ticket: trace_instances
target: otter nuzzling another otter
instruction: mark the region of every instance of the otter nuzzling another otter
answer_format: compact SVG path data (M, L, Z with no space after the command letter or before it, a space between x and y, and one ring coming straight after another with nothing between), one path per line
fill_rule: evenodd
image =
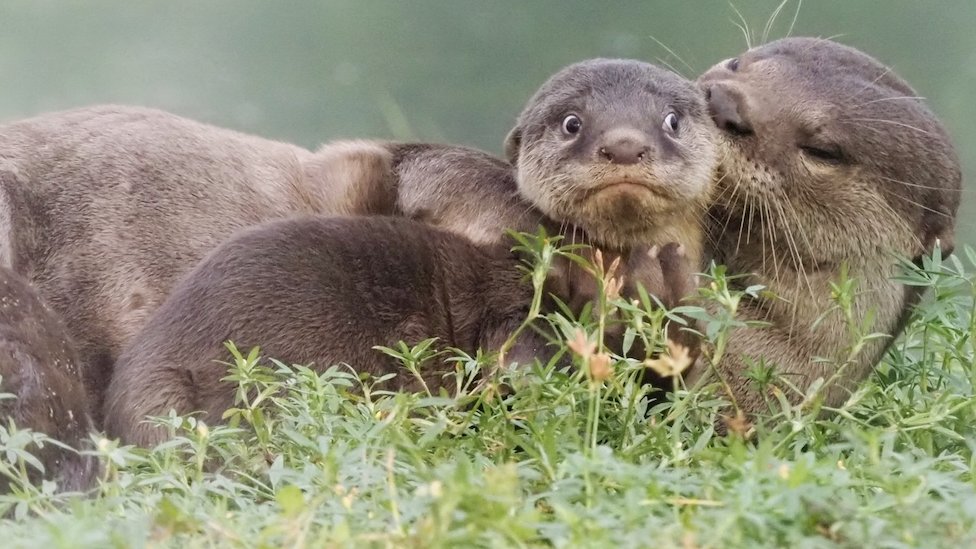
M876 314L874 330L892 337L870 341L832 384L825 404L837 406L848 391L864 380L902 326L921 292L892 280L897 256L915 259L940 245L944 253L951 253L955 221L961 194L961 172L954 148L942 125L909 85L869 55L829 40L808 38L787 38L759 47L716 65L698 79L714 123L719 130L719 170L707 217L704 255L728 266L730 274L745 274L732 284L762 284L770 290L758 298L745 297L738 312L744 320L769 320L769 328L738 330L720 367L739 407L749 414L765 410L765 399L753 390L744 375L749 359L764 359L799 391L789 391L789 399L797 401L815 379L833 377L845 349L852 343L842 318L829 314L814 330L814 322L832 307L830 286L845 265L859 284L855 307L857 315ZM519 167L521 192L548 214L570 216L596 236L602 227L585 222L587 210L574 210L572 200L555 193L539 196L549 182L542 180L528 186L535 165L567 159L543 154L540 161L513 148L523 130L515 129L507 147L509 159ZM450 147L440 153L460 165L481 153ZM611 218L616 237L627 233L624 223L640 217L632 212ZM692 384L709 370L704 363L687 373Z
M762 45L714 66L699 78L721 137L723 154L707 232L714 257L734 274L748 274L734 283L765 285L773 296L745 297L738 311L743 319L770 321L769 328L740 330L729 341L729 353L719 366L744 412L765 410L763 395L757 394L743 375L747 359L763 359L800 392L788 391L790 400L798 401L816 378L830 379L847 359L841 355L852 342L842 315L831 312L831 285L845 264L858 286L853 306L858 319L874 314L873 331L895 336L900 332L911 306L918 301L921 291L892 280L897 256L915 260L940 245L944 254L951 253L955 218L961 196L961 173L958 159L945 129L908 84L881 63L859 51L825 39L789 38ZM826 406L837 406L869 373L893 338L869 340L827 393ZM689 373L692 382L705 372L704 367Z
M0 188L0 225L7 240L0 245L0 257L31 280L62 317L79 344L83 372L96 407L119 349L139 330L179 278L214 247L239 230L272 219L310 213L358 213L402 215L447 228L480 243L496 242L503 228L530 229L549 216L578 212L571 204L525 199L511 167L484 153L459 147L367 142L330 144L316 152L226 131L147 109L103 107L37 117L0 128L0 168L17 177ZM896 336L919 292L890 280L894 254L915 258L937 245L950 250L961 182L958 160L942 126L907 84L868 55L827 40L790 38L755 48L708 71L698 82L708 95L709 113L721 131L717 193L709 212L705 253L782 298L744 299L740 312L745 319L771 320L770 328L737 331L720 369L725 373L737 401L747 413L764 410L763 400L742 376L748 358L765 358L802 391L816 378L834 373L815 356L837 357L848 345L846 328L832 316L812 331L812 322L830 307L830 283L845 263L861 285L856 304L859 313L876 312L875 330ZM878 362L887 342L871 341L828 395L833 406ZM626 183L604 189L590 211L630 206L615 196L645 191ZM610 238L581 218L571 225L588 230L588 241L606 245L634 234L624 226ZM545 141L558 153L584 150L582 138L576 148L550 125ZM696 152L674 169L695 167ZM698 367L690 373L692 382L706 370ZM693 127L712 132L692 116ZM583 118L583 130L595 128Z

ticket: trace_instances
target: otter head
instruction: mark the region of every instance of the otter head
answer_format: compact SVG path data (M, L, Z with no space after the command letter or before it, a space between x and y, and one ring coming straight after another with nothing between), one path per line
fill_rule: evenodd
M506 154L518 173L519 191L552 219L582 228L597 244L618 248L654 240L660 229L673 227L675 218L698 219L706 205L717 158L714 134L701 93L690 81L652 65L638 61L597 59L571 65L550 78L530 100L506 140Z
M786 268L809 269L894 252L913 259L928 253L940 242L943 253L952 253L954 222L960 199L961 173L956 153L943 127L910 86L878 61L855 49L822 39L788 38L759 46L713 67L699 78L711 117L721 133L722 154L711 216L718 229L712 236L719 242L730 227L736 230L734 252L727 243L717 252L735 254L751 238L773 254L780 248ZM758 256L755 249L741 258ZM733 264L734 256L723 258Z

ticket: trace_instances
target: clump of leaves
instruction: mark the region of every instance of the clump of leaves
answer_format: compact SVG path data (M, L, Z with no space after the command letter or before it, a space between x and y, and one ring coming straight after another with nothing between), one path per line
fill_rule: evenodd
M237 400L220 425L208 425L191 415L155 418L172 431L173 439L149 451L95 438L105 475L90 495L63 495L21 481L29 460L18 437L0 430L0 474L22 482L0 499L8 513L0 528L10 546L312 546L617 546L746 547L769 546L966 546L976 538L973 441L976 434L976 369L973 364L974 280L957 255L945 260L936 254L919 267L907 265L901 281L932 290L870 380L829 416L812 407L772 401L768 419L756 425L754 438L716 436L714 428L719 412L729 406L721 378L688 388L677 382L662 393L640 383L647 361L666 353L662 327L678 315L658 309L649 295L632 302L611 295L580 316L536 310L523 329L543 329L561 351L551 361L514 369L498 368L498 356L484 351L471 355L439 348L436 341L408 342L381 350L404 363L397 376L419 376L426 360L449 358L455 369L443 392L394 393L384 389L384 379L360 378L349 365L314 368L262 359L258 349L240 352L231 345L227 379L238 386ZM680 314L697 318L707 342L706 360L721 361L741 292L734 290L722 268L711 268L701 300L711 307L686 307ZM617 318L626 325L626 341L643 341L651 356L620 357L602 343L601 328ZM759 361L746 373L759 385L779 383L774 365ZM872 333L862 319L850 314L851 350ZM522 245L551 255L574 252L526 235ZM842 311L857 283L841 278L835 286L835 302ZM608 268L590 264L605 288L613 288Z

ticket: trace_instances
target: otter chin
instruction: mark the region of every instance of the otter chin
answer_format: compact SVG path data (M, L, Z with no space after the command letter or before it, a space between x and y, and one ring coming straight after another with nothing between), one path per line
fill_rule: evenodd
M896 257L918 260L940 246L944 255L951 252L961 191L961 169L953 144L941 123L910 85L883 64L863 52L826 39L788 38L765 44L718 63L699 78L722 153L706 230L715 260L728 266L730 274L745 275L730 282L744 285L761 284L770 291L759 298L744 297L738 313L747 320L769 320L769 328L745 330L730 339L730 353L719 367L741 409L754 413L763 410L766 395L757 394L742 375L750 359L763 359L777 368L789 398L798 403L814 380L835 378L823 399L827 407L837 406L865 379L903 326L909 310L920 298L920 290L894 282ZM868 341L857 356L840 370L852 341L843 317L833 307L831 287L844 268L858 285L853 307L859 321L873 314L874 323L869 329L889 336ZM706 370L702 366L691 372L691 382Z
M581 201L588 207L592 207L596 210L603 209L608 215L616 213L622 214L617 224L632 222L633 217L625 215L630 210L634 216L639 218L641 213L651 211L658 215L670 213L674 209L683 205L681 199L668 192L665 186L654 180L642 180L634 178L621 178L608 181L597 181L592 188L581 193Z

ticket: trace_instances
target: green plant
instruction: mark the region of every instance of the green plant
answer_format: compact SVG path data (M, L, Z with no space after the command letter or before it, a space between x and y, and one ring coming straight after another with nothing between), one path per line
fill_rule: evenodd
M616 356L600 342L601 327L619 317L631 343L640 339L653 354L663 349L662 325L676 315L658 310L649 295L630 303L607 292L601 303L579 317L539 311L533 321L550 330L562 351L554 360L514 370L497 368L496 354L466 355L425 340L378 350L401 359L405 368L392 375L418 376L423 362L434 357L454 362L450 392L393 393L382 389L383 379L362 379L345 365L321 369L261 360L258 349L243 354L230 345L229 380L239 386L235 408L226 414L227 424L207 426L190 416L157 418L174 432L172 440L149 452L98 439L97 453L105 465L104 481L88 497L64 496L31 485L0 497L0 506L11 511L0 527L10 546L319 547L323 546L674 547L967 546L976 539L976 368L974 364L974 280L958 255L945 260L936 254L919 267L906 264L901 281L931 290L872 378L829 416L819 413L815 395L830 385L827 378L796 405L771 398L769 417L754 426L755 438L715 436L714 425L727 400L721 378L690 388L678 383L657 394L640 382L646 358ZM712 268L702 298L705 306L680 311L698 319L707 341L705 359L719 364L741 293L732 289L722 268ZM835 304L850 320L851 351L872 332L869 324L844 306L857 284L842 277L835 284ZM28 460L17 437L0 437L0 469L18 479ZM746 373L761 387L779 383L774 365L760 360ZM481 399L485 375L516 390ZM551 254L567 253L552 242L527 240L521 244ZM604 289L613 288L611 268L590 264ZM967 249L960 255L973 264L976 254Z

